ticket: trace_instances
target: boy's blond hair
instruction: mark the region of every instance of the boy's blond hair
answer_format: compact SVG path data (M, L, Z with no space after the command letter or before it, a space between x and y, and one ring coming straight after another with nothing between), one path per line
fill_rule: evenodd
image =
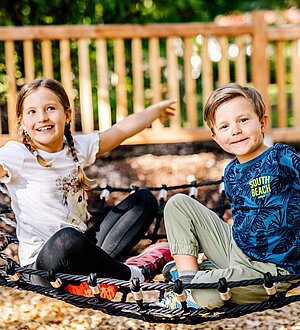
M266 109L264 102L260 93L255 88L247 86L243 86L235 83L232 83L221 87L217 89L211 94L206 103L204 107L204 120L213 133L213 128L215 124L215 113L218 107L222 104L228 101L236 98L241 97L249 101L249 102L253 107L254 112L258 115L260 121L265 113Z

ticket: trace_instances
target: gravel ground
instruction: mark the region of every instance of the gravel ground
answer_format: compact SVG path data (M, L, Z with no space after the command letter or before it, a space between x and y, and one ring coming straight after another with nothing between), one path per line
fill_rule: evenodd
M121 317L111 317L103 313L87 309L81 309L60 301L32 293L0 287L0 329L14 330L21 329L32 329L36 330L53 329L79 330L94 329L112 329L116 330L127 329L258 329L300 329L299 309L300 303L295 303L280 309L256 313L237 318L201 324L195 326L177 325L153 324ZM116 153L110 154L98 161L88 171L89 176L96 178L101 178L99 182L103 188L108 184L114 187L129 187L133 185L141 187L158 187L164 184L170 186L184 184L193 178L199 181L217 180L221 178L224 168L231 158L219 152L211 152L203 151L199 153L185 154L178 149L174 150L160 148L160 152L155 151L151 154L136 155L136 149L123 147L118 149ZM218 187L213 186L209 188L200 188L198 199L210 206L218 204L219 192ZM90 196L90 211L96 210L99 192L92 192ZM123 194L112 193L108 201L109 206L125 198ZM137 153L142 154L143 147L141 146ZM172 155L172 151L176 153L182 155ZM172 191L169 195L179 191Z

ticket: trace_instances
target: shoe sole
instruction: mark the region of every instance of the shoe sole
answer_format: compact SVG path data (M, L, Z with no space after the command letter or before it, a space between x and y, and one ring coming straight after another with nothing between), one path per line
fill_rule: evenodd
M172 281L172 276L170 272L172 268L176 267L175 261L173 260L165 264L164 268L163 266L162 275L164 276L165 280L165 281L170 282Z
M75 285L69 284L63 289L66 291L72 294L80 296L89 297L93 297L95 296L89 286L87 282L83 282L79 285ZM115 298L118 288L118 287L114 285L101 283L98 285L99 289L100 293L99 293L101 298L111 300Z

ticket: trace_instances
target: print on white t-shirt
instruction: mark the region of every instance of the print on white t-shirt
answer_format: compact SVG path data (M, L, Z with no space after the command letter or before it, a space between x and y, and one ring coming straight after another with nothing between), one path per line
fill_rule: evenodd
M69 175L65 177L59 177L56 182L58 188L62 194L62 205L68 207L67 222L75 226L80 228L82 224L87 222L89 218L89 214L87 212L87 194L84 190L80 188L78 183L77 172L75 171ZM82 229L86 228L85 225Z

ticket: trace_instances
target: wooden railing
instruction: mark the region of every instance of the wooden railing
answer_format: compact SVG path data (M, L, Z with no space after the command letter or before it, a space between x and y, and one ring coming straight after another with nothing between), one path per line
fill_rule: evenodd
M132 112L142 111L146 106L165 98L178 99L176 115L167 126L163 126L157 121L148 129L125 142L130 144L199 141L210 139L210 133L203 123L202 116L203 105L208 96L216 87L232 82L253 85L260 90L265 100L272 124L269 128L269 133L275 141L300 141L300 135L300 68L298 40L300 36L300 28L268 28L264 21L263 12L253 12L251 21L238 26L223 26L213 23L160 24L138 25L54 26L16 27L0 27L0 73L5 79L0 80L1 119L0 144L16 137L16 128L15 102L18 89L25 83L38 76L47 76L61 81L69 95L74 109L73 132L87 132L106 129ZM286 55L286 40L289 44L291 64L290 79L287 84ZM275 56L275 82L270 81L270 55ZM271 45L275 50L273 54L268 53Z
M276 141L300 141L300 43L300 26L287 26L285 27L272 27L268 28L268 33L269 59L274 58L273 63L275 70L275 76L273 84L270 84L269 97L271 100L273 93L272 110L273 128L272 132Z

